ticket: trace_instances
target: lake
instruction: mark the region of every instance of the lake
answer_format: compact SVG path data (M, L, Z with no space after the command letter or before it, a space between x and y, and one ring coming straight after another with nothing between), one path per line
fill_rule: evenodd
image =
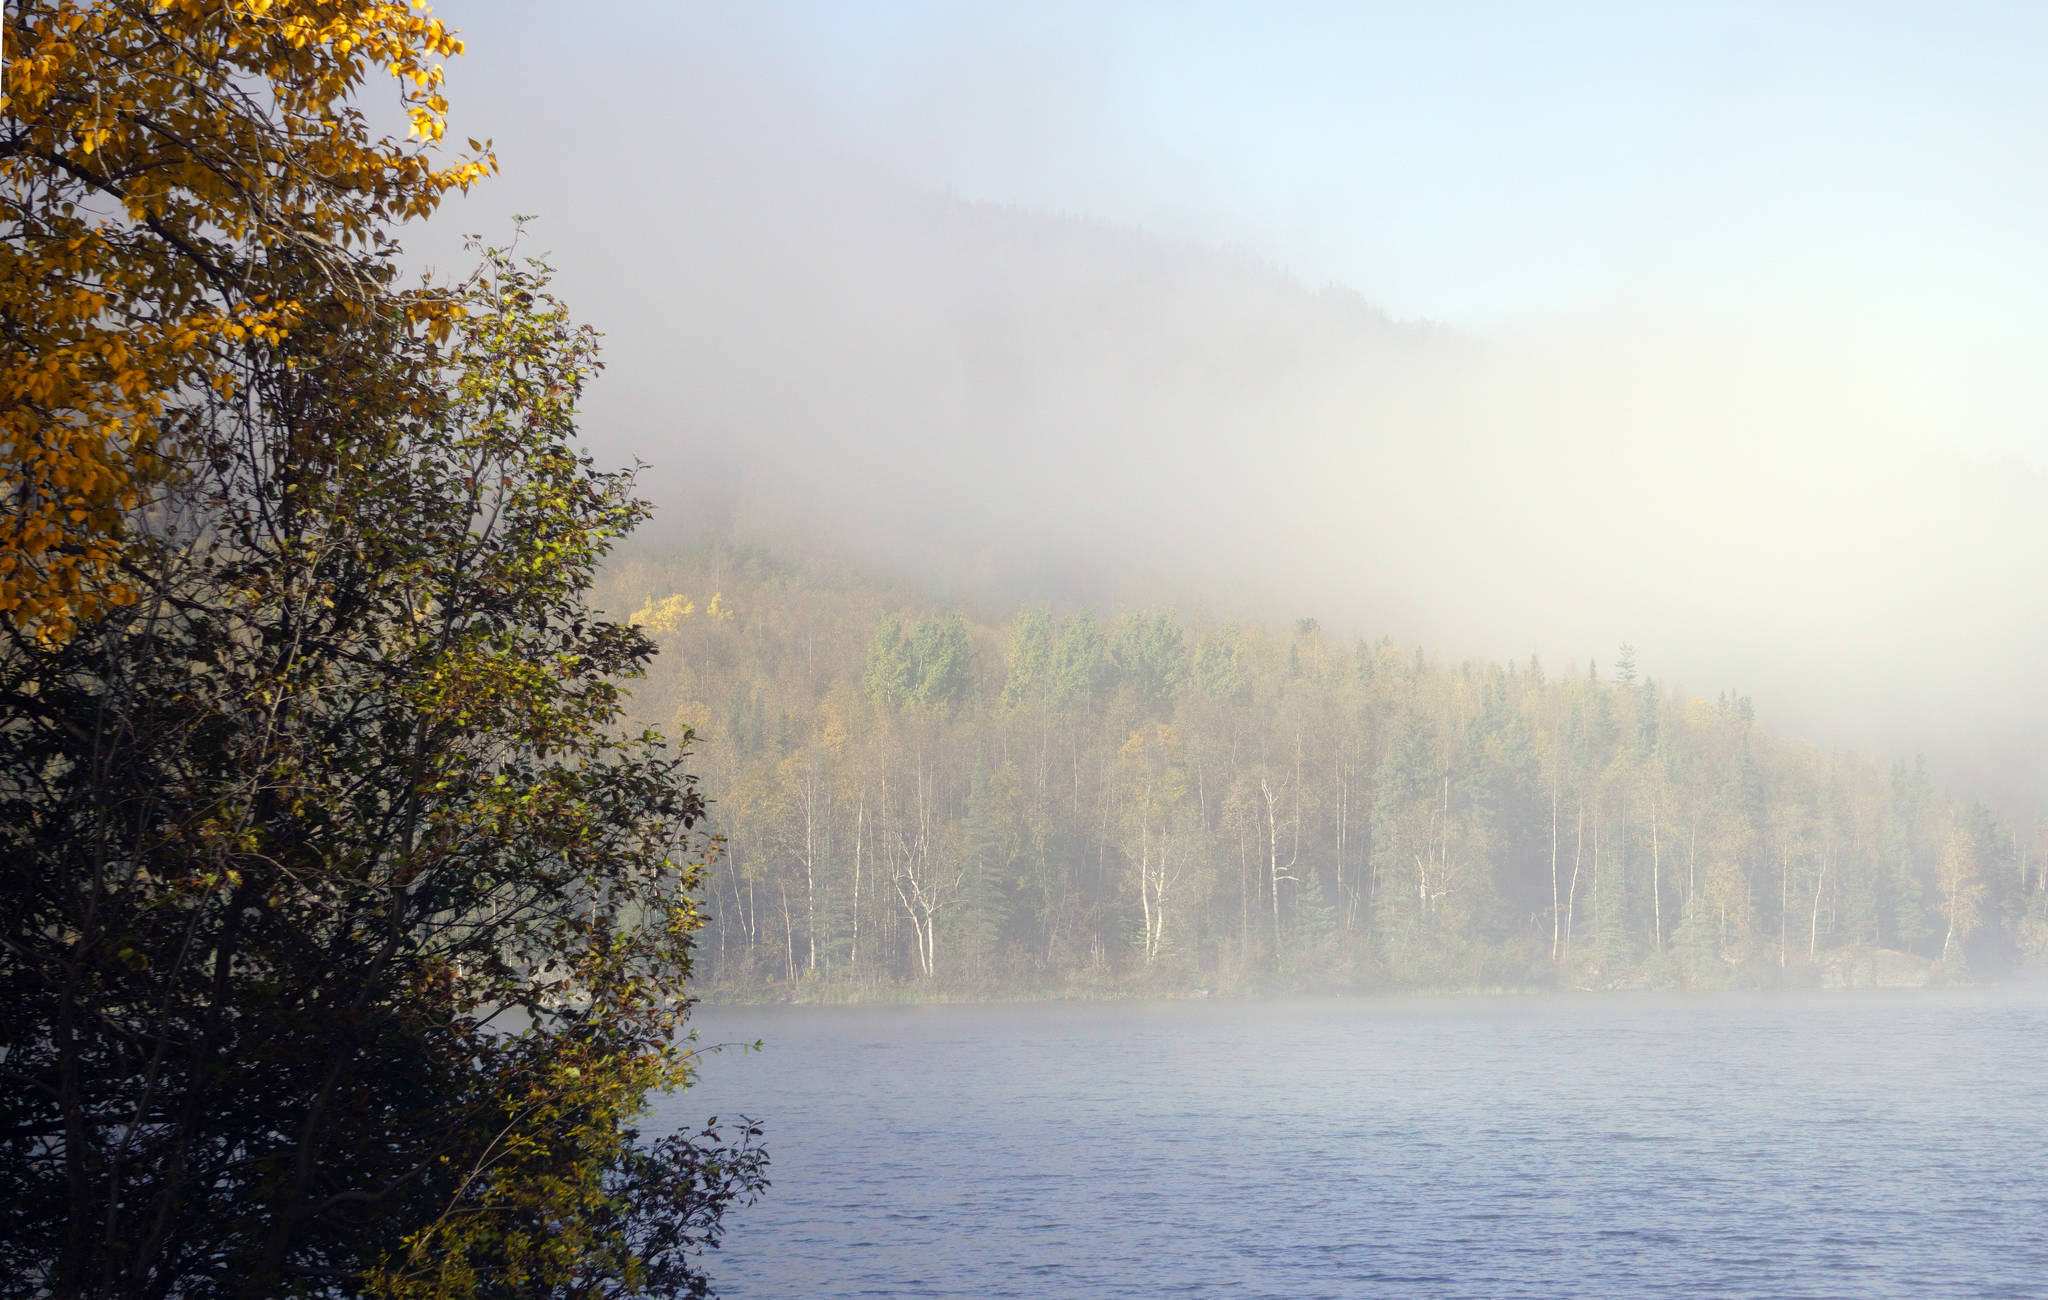
M848 1008L705 1008L693 1020L705 1042L765 1039L764 1051L711 1057L697 1087L663 1103L671 1123L745 1111L767 1122L774 1186L760 1204L735 1214L711 1273L726 1297L983 1297L2048 1296L2048 991L2038 983L2006 989L1794 996L1520 998Z

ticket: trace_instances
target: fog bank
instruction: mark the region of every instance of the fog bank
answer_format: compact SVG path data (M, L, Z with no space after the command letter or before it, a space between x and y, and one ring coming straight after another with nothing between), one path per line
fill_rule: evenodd
M2045 774L2038 745L2048 698L2035 664L2048 629L2041 471L1955 449L1962 416L1940 362L1843 320L1681 311L1640 302L1483 327L1392 319L1355 292L1248 251L1081 216L971 201L946 193L909 137L846 108L728 20L680 10L646 44L614 49L573 110L514 75L554 56L534 6L447 6L471 51L451 72L458 127L496 136L505 174L415 243L428 259L454 266L451 229L503 232L510 212L536 212L526 247L551 253L565 297L607 334L608 373L591 394L587 427L601 459L641 458L663 539L712 528L839 551L857 561L985 598L1172 599L1226 614L1313 615L1337 630L1421 641L1435 652L1605 662L1628 640L1646 672L1699 693L1750 692L1766 720L1821 743L1930 754L1944 776L2031 818Z

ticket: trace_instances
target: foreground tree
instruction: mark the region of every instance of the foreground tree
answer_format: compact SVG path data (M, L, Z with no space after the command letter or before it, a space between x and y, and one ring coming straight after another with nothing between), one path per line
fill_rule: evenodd
M595 473L572 449L574 396L594 357L530 269L501 260L459 290L402 289L390 269L397 227L493 169L487 147L444 160L440 62L462 46L417 0L25 0L5 6L6 102L0 156L0 832L0 1294L129 1295L696 1293L691 1251L716 1239L718 1210L762 1185L750 1129L731 1153L707 1135L642 1144L633 1125L649 1090L681 1080L689 1058L674 1045L703 853L696 789L656 737L621 735L613 677L635 672L649 650L636 633L591 619L580 593L600 555L642 512L622 477ZM408 133L380 134L354 103L366 82L390 76Z
M433 152L446 127L440 61L461 52L460 42L421 5L391 0L14 0L4 10L5 116L0 121L0 519L0 617L41 636L62 637L102 608L135 599L116 563L131 513L176 469L209 397L231 393L243 347L277 340L323 309L371 310L391 299L389 279L379 274L397 222L429 214L448 191L476 182L494 167L486 147L449 162ZM410 130L403 137L378 134L350 101L368 78L388 75ZM416 293L402 305L419 320L446 320L448 303Z
M618 687L651 653L640 632L593 617L583 593L607 547L644 515L625 475L596 472L573 445L575 396L594 365L594 339L546 295L543 271L495 256L463 294L464 321L444 347L401 308L307 310L289 333L244 344L231 387L192 407L204 453L153 510L134 516L114 576L137 597L59 640L14 623L0 630L0 799L0 1278L0 1294L74 1296L703 1294L694 1252L716 1243L720 1210L760 1189L764 1161L747 1126L729 1150L714 1133L643 1143L636 1125L650 1091L684 1082L691 1054L677 1043L705 845L699 793L660 737L622 731Z

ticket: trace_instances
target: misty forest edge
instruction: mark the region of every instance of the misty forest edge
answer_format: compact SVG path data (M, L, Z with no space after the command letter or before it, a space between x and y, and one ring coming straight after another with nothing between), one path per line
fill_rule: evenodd
M1913 986L1993 979L2048 947L2048 884L2037 826L2019 827L1936 786L1920 762L1879 762L1772 734L1742 695L1684 699L1639 672L1627 646L1609 666L1446 661L1386 640L1340 644L1309 618L1275 630L1248 621L1186 621L1165 607L1109 614L1035 606L993 614L715 536L667 554L644 549L615 561L598 596L663 646L631 704L644 721L692 730L725 857L708 879L696 988L708 1001L889 1001L1382 991Z

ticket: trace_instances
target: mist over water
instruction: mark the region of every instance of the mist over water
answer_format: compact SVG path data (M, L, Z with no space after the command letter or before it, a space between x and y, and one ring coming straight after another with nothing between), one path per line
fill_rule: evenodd
M498 135L505 173L442 227L502 231L506 213L537 212L527 246L553 253L567 299L608 333L609 374L591 395L587 425L600 458L646 460L656 546L711 530L817 551L980 600L1167 601L1421 642L1438 654L1606 662L1628 640L1647 673L1703 696L1742 690L1774 725L1818 743L1932 756L1939 777L2034 818L2048 691L2035 667L2048 630L2043 475L2009 431L2040 427L2024 387L1973 388L1964 345L1942 345L1935 297L1918 334L1844 286L1838 311L1813 286L1845 265L1824 228L1795 222L1713 294L1599 280L1579 298L1501 298L1469 319L1424 319L1335 278L1306 244L1267 240L1171 157L1126 160L1146 177L1118 190L1102 135L1123 123L1118 66L1057 21L1013 38L925 20L840 34L821 16L749 24L704 6L625 6L614 19L635 34L558 32L518 5L448 7L476 55L453 70L463 119ZM558 43L601 42L605 72L573 116L501 69L555 57ZM1890 238L1876 199L1840 207L1842 241ZM1654 249L1657 216L1630 226L1609 212L1587 232ZM1916 283L1930 275L1903 244L1868 262ZM1388 236L1382 283L1414 287L1420 274ZM863 78L818 51L837 42L874 50ZM1497 251L1473 237L1471 280L1506 277ZM1786 53L1768 93L1793 95L1799 67ZM1107 196L1098 210L1028 201L1059 194ZM1811 197L1796 170L1751 182ZM1673 224L1668 261L1698 233ZM1490 145L1444 173L1499 157ZM415 251L452 267L447 245ZM1406 202L1447 201L1417 184Z
M2030 1296L2048 1271L2048 1198L2034 1173L2048 1157L2048 1092L2038 1068L2048 1006L2034 990L1782 997L894 1008L712 1008L697 1018L705 1042L767 1040L762 1054L710 1056L697 1086L665 1104L664 1123L743 1111L765 1120L779 1142L772 1195L737 1220L711 1275L733 1299L824 1294L949 1297L1272 1296Z

